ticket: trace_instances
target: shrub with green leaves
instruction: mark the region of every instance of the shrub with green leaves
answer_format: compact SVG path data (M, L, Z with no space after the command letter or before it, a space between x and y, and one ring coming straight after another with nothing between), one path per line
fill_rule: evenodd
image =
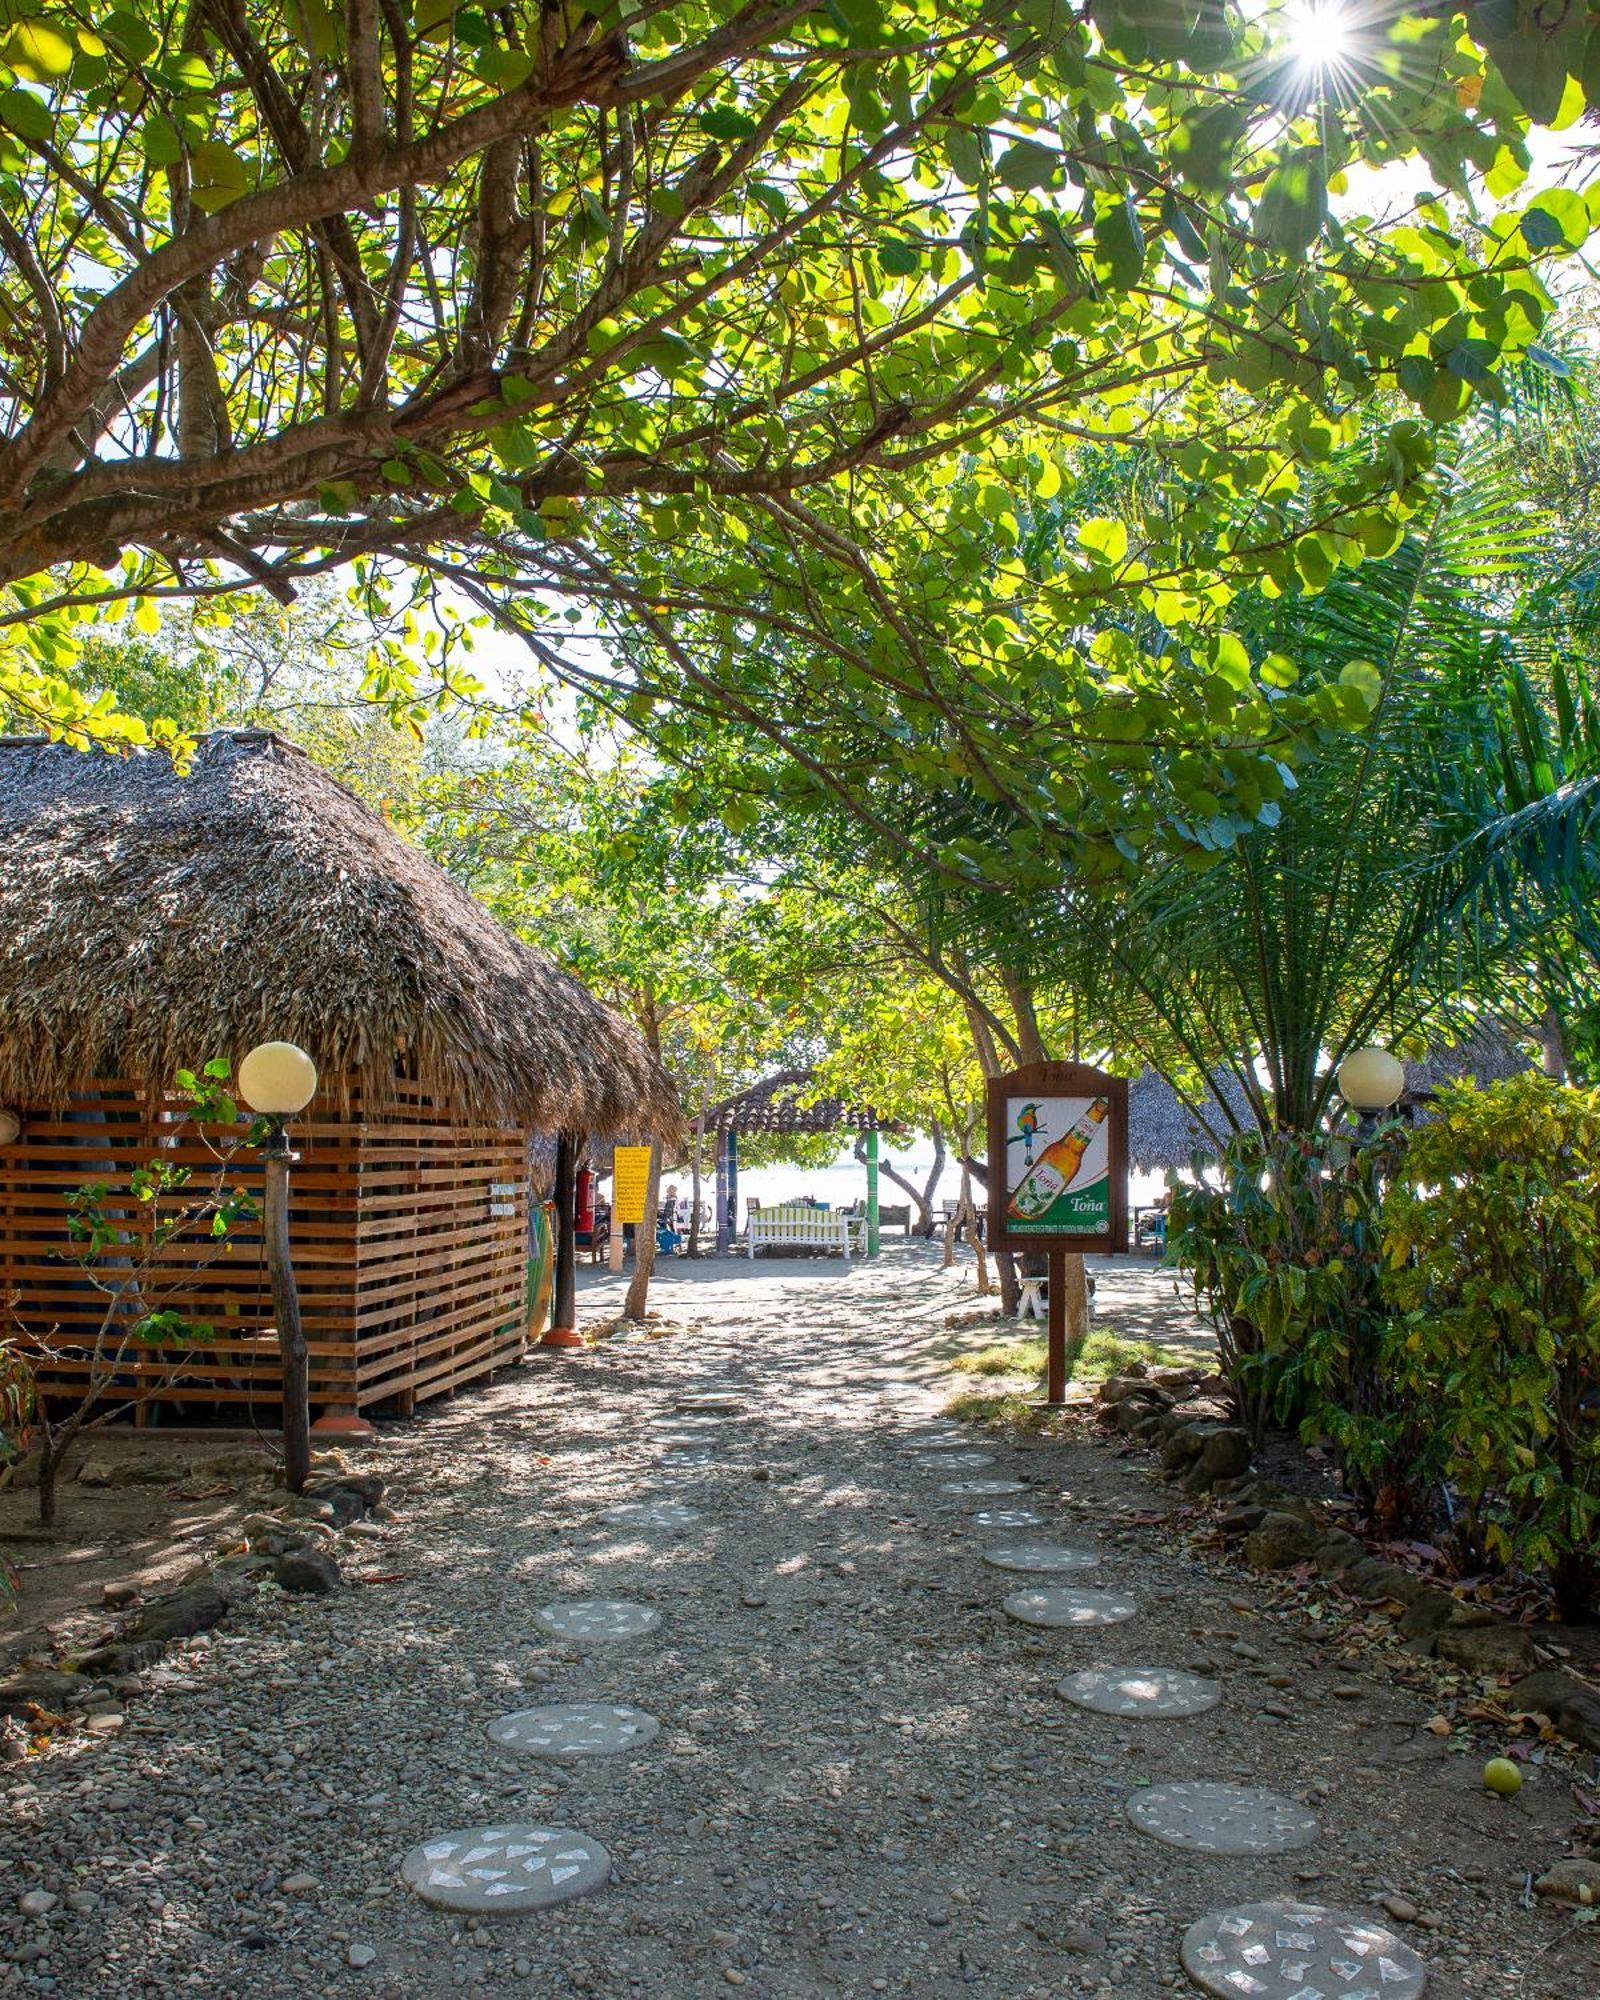
M1369 1145L1357 1148L1346 1133L1244 1133L1224 1150L1222 1187L1181 1185L1175 1190L1169 1230L1169 1261L1189 1268L1198 1301L1217 1327L1221 1362L1245 1418L1258 1435L1269 1422L1332 1438L1349 1486L1395 1526L1419 1519L1430 1470L1426 1429L1414 1398L1398 1393L1383 1359L1388 1310L1382 1296L1380 1260L1383 1190L1406 1146L1403 1129L1391 1126Z
M1600 1578L1600 1192L1600 1094L1528 1075L1481 1090L1462 1084L1439 1093L1436 1118L1416 1132L1384 1206L1385 1295L1401 1315L1385 1345L1400 1390L1428 1403L1448 1477L1464 1505L1466 1530L1489 1556L1549 1570L1564 1617L1587 1616Z

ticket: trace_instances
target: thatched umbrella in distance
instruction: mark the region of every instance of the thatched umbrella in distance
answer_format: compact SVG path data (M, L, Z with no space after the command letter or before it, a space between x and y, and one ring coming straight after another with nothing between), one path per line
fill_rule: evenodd
M1241 1084L1229 1072L1213 1071L1204 1090L1182 1094L1166 1077L1148 1069L1129 1083L1129 1164L1138 1173L1182 1172L1189 1168L1193 1158L1216 1159L1234 1130L1251 1128L1255 1121Z

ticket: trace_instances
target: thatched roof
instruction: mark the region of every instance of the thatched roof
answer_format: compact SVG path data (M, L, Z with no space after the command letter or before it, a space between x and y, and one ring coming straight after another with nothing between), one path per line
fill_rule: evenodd
M1522 1048L1495 1022L1481 1021L1455 1045L1431 1051L1424 1059L1406 1062L1406 1089L1404 1102L1419 1100L1446 1085L1466 1081L1485 1086L1533 1071L1536 1065Z
M1140 1174L1180 1171L1188 1167L1194 1154L1213 1159L1236 1127L1250 1128L1255 1122L1240 1084L1228 1071L1213 1071L1205 1092L1182 1098L1173 1084L1153 1071L1148 1069L1128 1084L1129 1166ZM1233 1110L1231 1120L1224 1104Z
M677 1127L673 1088L638 1034L545 956L515 939L455 882L298 749L267 731L234 731L206 737L187 778L156 752L118 759L34 740L0 740L0 1103L53 1102L97 1076L121 1074L167 1082L176 1071L223 1055L235 1063L261 1039L291 1039L311 1052L335 1100L359 1081L369 1101L385 1096L402 1048L425 1086L451 1098L465 1114L536 1127Z
M704 1121L706 1131L727 1130L741 1136L756 1134L822 1134L834 1131L869 1132L883 1128L871 1107L852 1105L838 1098L823 1098L813 1103L796 1101L805 1098L812 1084L812 1071L805 1069L788 1069L774 1074L706 1111Z

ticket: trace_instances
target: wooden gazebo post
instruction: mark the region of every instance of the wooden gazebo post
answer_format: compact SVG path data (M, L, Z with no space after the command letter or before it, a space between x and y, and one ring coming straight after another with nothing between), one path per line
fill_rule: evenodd
M879 1170L880 1136L875 1123L867 1132L865 1142L866 1154L867 1187L866 1210L868 1255L875 1258L880 1252L881 1242L879 1200Z
M730 1134L726 1125L719 1123L716 1129L715 1154L715 1247L717 1256L727 1256L731 1242L729 1220L729 1158Z
M738 1164L738 1132L731 1124L727 1131L726 1144L726 1194L730 1245L738 1235L740 1223Z
M574 1134L564 1128L558 1133L555 1173L556 1240L554 1288L550 1329L543 1336L541 1346L557 1348L578 1348L584 1344L576 1326L576 1143Z

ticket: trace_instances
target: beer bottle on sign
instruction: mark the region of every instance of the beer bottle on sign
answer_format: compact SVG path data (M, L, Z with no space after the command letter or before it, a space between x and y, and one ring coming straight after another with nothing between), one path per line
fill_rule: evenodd
M1071 1185L1095 1132L1109 1113L1109 1098L1097 1098L1064 1137L1049 1144L1010 1197L1008 1213L1023 1221L1035 1220L1045 1214L1059 1195Z

